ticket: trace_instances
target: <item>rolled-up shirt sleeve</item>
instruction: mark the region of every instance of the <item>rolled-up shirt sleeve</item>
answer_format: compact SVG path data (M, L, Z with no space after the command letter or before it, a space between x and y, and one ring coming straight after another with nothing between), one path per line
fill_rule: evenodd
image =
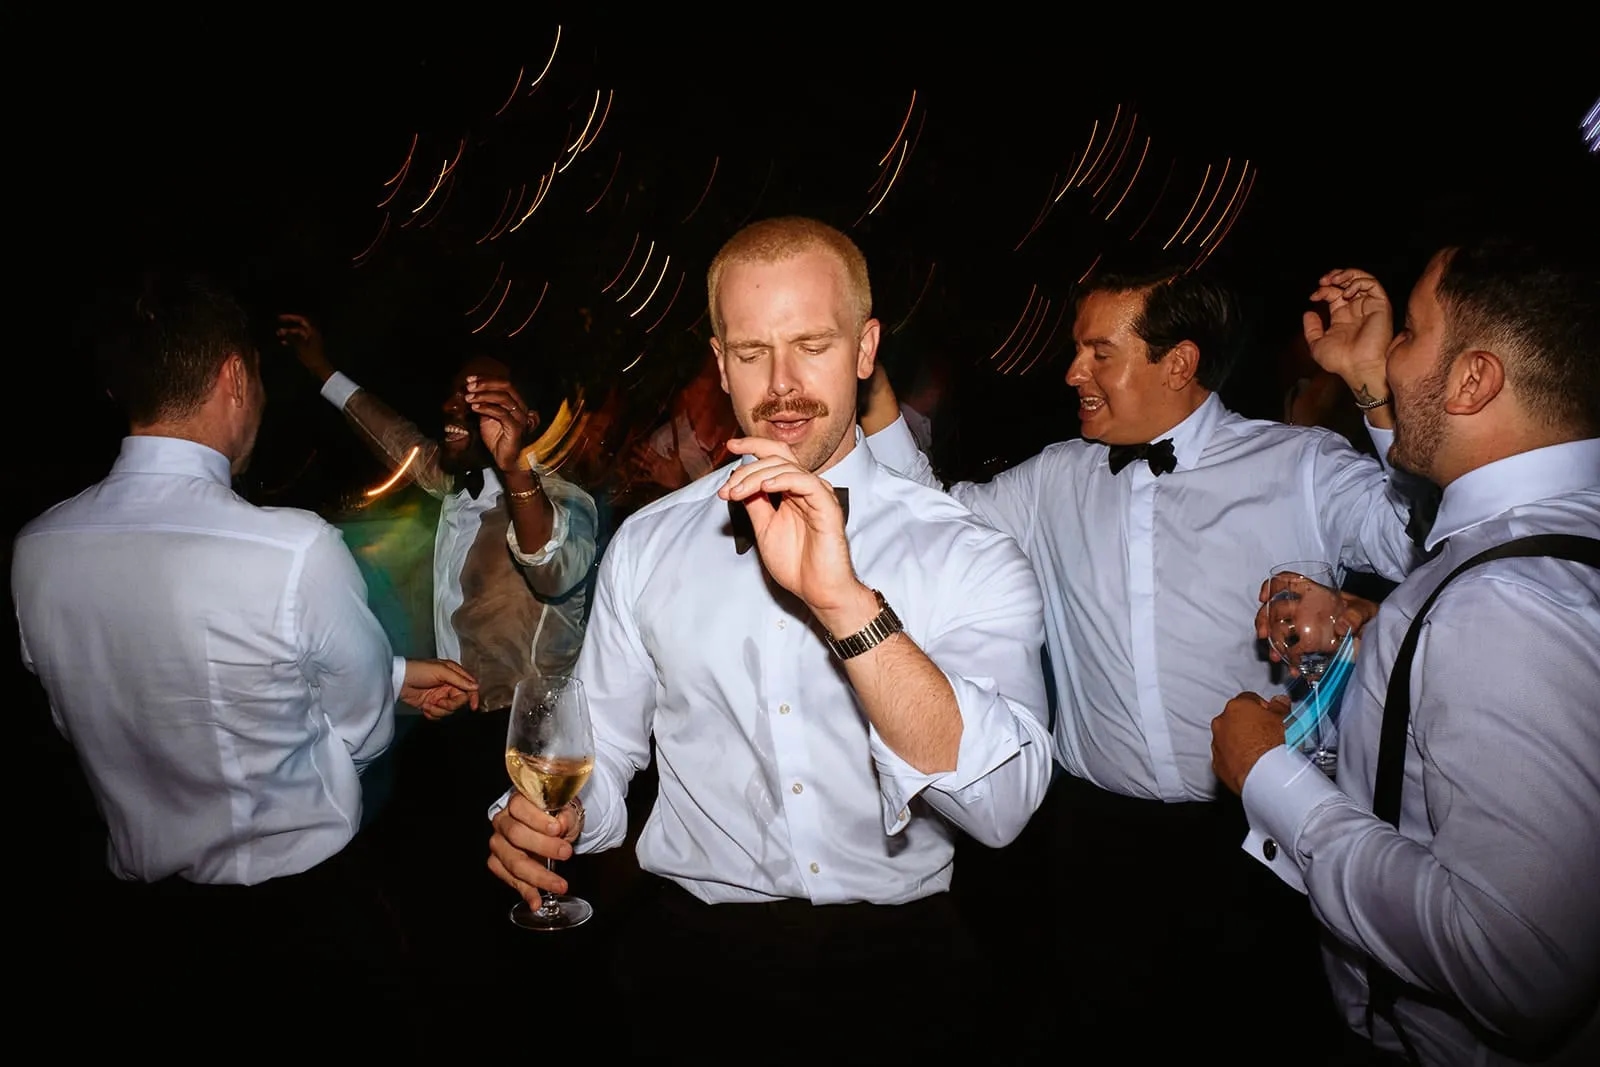
M552 532L548 541L528 552L517 541L515 523L508 524L506 537L513 558L521 567L535 593L548 599L555 599L566 595L585 579L594 563L598 521L598 510L592 497L579 487L545 472L541 476L541 485L553 511Z
M1040 656L1044 623L1043 603L1037 580L1015 543L1006 535L984 530L970 557L979 562L959 585L940 592L944 609L936 632L910 636L948 680L963 720L955 769L935 775L921 773L898 756L873 729L869 743L878 773L885 831L891 835L904 829L911 817L910 802L919 796L950 822L992 848L1013 841L1042 802L1051 780L1052 760L1045 689Z

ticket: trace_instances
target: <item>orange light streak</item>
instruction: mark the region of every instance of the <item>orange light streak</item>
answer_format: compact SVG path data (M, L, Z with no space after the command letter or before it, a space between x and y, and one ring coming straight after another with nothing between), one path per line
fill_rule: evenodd
M620 373L626 373L638 364L638 363L644 356L647 349L641 351L635 359L621 369Z
M1077 184L1081 186L1087 183L1097 170L1107 150L1115 137L1118 120L1120 116L1120 103L1115 109L1107 140L1101 149L1090 169Z
M880 159L878 164L881 168L893 153L895 147L899 142L909 124L909 120L914 110L917 92L913 90L907 113L900 127L887 150Z
M615 298L617 302L620 302L628 296L642 278L653 255L654 241L652 240L648 249L645 259L641 265L639 273L629 287Z
M533 308L525 319L522 324L508 334L507 338L515 337L527 326L539 309L546 293L549 287L549 282L546 280Z
M580 153L587 150L595 143L603 129L614 99L615 90L608 90L607 102L599 124L596 128L594 133L587 142L580 145L578 149Z
M378 496L392 488L402 477L416 459L420 451L420 446L413 446L402 464L386 482L365 492L365 496L370 498Z
M522 199L526 192L526 183L524 182L519 189L516 201L510 213L504 216L504 222L498 230L494 231L489 235L489 239L493 240L504 234L505 230L511 224L511 220L521 208Z
M1163 246L1163 250L1167 249L1187 224L1204 191L1209 180L1209 175L1212 168L1208 163L1201 185L1191 206L1176 230Z
M1188 240L1193 237L1203 223L1216 201L1225 182L1231 167L1231 156L1225 162L1225 167L1218 184L1211 198L1202 214L1195 224L1184 237L1181 243L1187 244Z
M1046 200L1032 224L1022 237L1013 248L1013 252L1019 251L1021 247L1041 225L1056 201L1053 191L1057 174L1053 173L1047 188Z
M681 290L682 285L686 277L686 272L681 272L677 284L665 310L646 330L647 334L653 332L670 313Z
M537 210L553 184L553 180L557 172L553 163L551 172L547 175L541 175L540 184L533 202L523 216L506 232L515 232Z
M387 231L390 219L389 213L386 210L377 235L366 249L352 258L353 263L358 266L377 246Z
M658 290L670 263L670 255L668 255L664 261L661 273L658 277L657 281L641 305L628 316L631 318L636 317L639 313L643 311Z
M511 103L515 98L517 92L520 88L522 78L525 72L525 66L519 68L518 74L514 80L513 89L510 96L506 100L499 109L494 112L493 117L498 117Z
M556 36L552 51L543 69L530 85L528 91L531 94L546 75L550 69L558 49L561 38L561 27L558 23L556 30Z
M1093 148L1093 143L1098 127L1098 120L1094 120L1091 129L1090 139L1076 165L1072 174L1062 188L1060 192L1055 195L1054 202L1058 202L1068 189L1072 188L1075 180L1084 162L1088 159L1089 153Z
M1018 322L1002 344L989 358L992 362L1003 350L1009 346L1010 342L1025 321L1032 307L1034 298L1037 293L1037 284L1033 284L1026 303Z
M600 91L596 89L594 102L591 108L591 112L583 128L578 137L566 150L576 155L579 147L584 141L599 109Z
M900 156L888 185L878 200L868 211L868 215L874 214L877 209L884 201L891 190L904 163L909 145L902 141Z
M1175 171L1177 160L1173 159L1169 164L1169 169L1156 198L1142 221L1129 237L1130 241L1136 239L1143 229L1154 216L1157 209L1163 200Z
M439 188L448 172L449 167L448 161L441 166L441 171L429 192L422 202L412 209L411 214L414 215L421 211L433 197Z
M476 313L484 305L491 294L495 291L499 284L503 271L505 261L501 261L496 274L493 280L483 296L478 303L464 313L464 316L469 317Z
M1227 217L1244 185L1246 176L1250 170L1249 161L1245 159L1235 190L1216 223L1199 244L1203 247L1208 243Z
M1019 377L1024 376L1029 372L1038 359L1045 355L1061 325L1065 321L1068 311L1071 306L1070 302L1064 302L1057 318L1056 323L1033 359L1019 373Z
M1137 112L1132 118L1127 136L1117 158L1101 183L1094 191L1093 196L1098 198L1122 164L1134 135L1137 121Z
M474 244L482 244L485 240L489 239L504 217L507 207L510 203L512 191L508 188L501 208L490 228L483 237L476 240Z
M1214 244L1200 258L1196 266L1204 263L1224 241L1241 214L1252 190L1256 177L1259 173L1259 168L1250 176L1250 182L1245 191L1244 195L1227 226Z
M383 183L383 187L387 187L403 178L411 162L419 137L419 133L414 133L412 143L400 168L395 175Z
M590 213L603 199L614 181L616 175L620 166L620 161L623 155L619 151L611 174L595 201L585 209L585 213Z
M500 299L495 308L484 322L469 332L474 335L478 333L490 324L498 313L510 291L514 279L507 279L505 289Z
M631 260L633 254L636 249L640 234L636 232L636 234L624 263L610 283L603 287L601 293L607 292L619 281Z
M1148 152L1152 139L1148 134L1146 141L1133 175L1116 203L1104 218L1109 221L1131 190L1139 175Z
M681 221L679 225L687 223L692 218L704 201L710 189L716 175L720 161L720 156L715 156L710 176L700 196L691 210Z
M1081 285L1088 277L1103 256L1103 252L1098 254L1085 270L1078 278L1076 284Z
M916 300L901 321L891 329L891 335L899 332L912 318L927 293L936 269L937 263L933 262L926 277L923 285Z
M1005 361L1000 369L1000 373L1008 374L1027 351L1047 317L1049 308L1052 302L1050 299L1042 299L1037 311L1030 322L1030 326L1019 345L1016 354Z
M433 213L426 222L422 222L419 228L428 228L437 222L448 204L453 193L455 181L453 171L447 179L444 189L444 196ZM414 215L412 220L408 220L408 223L418 218Z

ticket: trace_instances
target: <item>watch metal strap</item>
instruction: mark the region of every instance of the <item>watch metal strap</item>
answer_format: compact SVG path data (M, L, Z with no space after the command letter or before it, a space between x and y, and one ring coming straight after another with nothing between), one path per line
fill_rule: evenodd
M878 615L859 631L843 638L836 638L824 630L824 638L830 649L841 659L853 658L875 647L888 637L903 630L903 625L880 591L873 590L880 609Z

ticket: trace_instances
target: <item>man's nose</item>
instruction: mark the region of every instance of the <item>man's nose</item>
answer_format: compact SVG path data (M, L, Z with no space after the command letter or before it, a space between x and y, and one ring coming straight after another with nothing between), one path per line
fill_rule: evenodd
M769 392L775 396L783 396L795 389L791 363L789 358L782 354L775 354L772 360L769 382Z

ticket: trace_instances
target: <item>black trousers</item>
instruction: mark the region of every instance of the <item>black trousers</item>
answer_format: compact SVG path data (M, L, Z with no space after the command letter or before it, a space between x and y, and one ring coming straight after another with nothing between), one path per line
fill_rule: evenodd
M201 1036L247 1038L251 1052L305 1047L307 1024L320 1018L335 1023L317 1041L318 1048L404 1049L410 1042L404 1011L420 987L414 958L361 836L341 852L308 871L251 886L194 884L175 877L156 883L98 882L89 892L98 903L81 917L94 952L83 957L81 972L93 1006L84 1021L112 1027L120 1047L170 1050ZM366 1024L373 1019L385 1019L381 1027Z
M614 971L630 1026L633 1057L717 1063L911 1063L949 1057L951 1062L983 1051L977 1039L1005 1033L1008 1025L989 998L990 982L983 961L948 893L901 905L816 905L799 900L754 904L704 904L671 882L647 875L628 927L616 938Z
M1117 1050L1116 1062L1200 1062L1215 1057L1229 1063L1320 1063L1342 1040L1318 950L1318 927L1307 900L1240 849L1247 827L1239 800L1229 795L1211 802L1169 804L1112 794L1072 775L1059 775L1040 813L1051 829L1050 878L1055 905L1054 955L1063 978L1055 1047Z

